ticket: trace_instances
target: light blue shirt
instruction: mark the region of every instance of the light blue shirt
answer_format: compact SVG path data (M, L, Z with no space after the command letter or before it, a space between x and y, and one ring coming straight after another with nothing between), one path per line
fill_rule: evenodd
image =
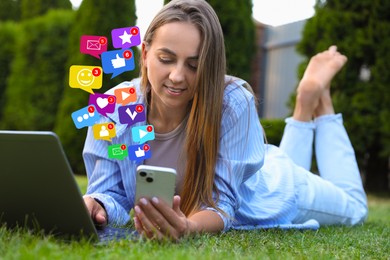
M214 209L206 206L204 208L218 213L224 221L224 231L231 228L240 229L267 228L271 227L300 228L300 225L291 225L292 220L296 214L297 210L296 195L294 189L295 174L289 166L290 160L279 148L264 143L263 131L257 113L254 97L242 85L244 81L238 79L229 84L224 91L222 118L220 136L220 145L217 162L215 169L215 182L219 192L218 207L227 214L222 214ZM83 153L87 174L89 180L87 194L101 201L104 205L108 215L109 224L124 224L130 220L129 211L134 207L136 167L141 163L125 158L124 160L108 159L107 146L113 144L120 144L135 145L131 137L131 128L119 123L118 106L115 111L107 117L103 117L96 123L112 122L116 123L116 136L111 142L94 139L91 127L89 128ZM135 85L138 95L137 103L143 103L144 99L139 88L139 78L129 82L124 82L106 93L112 94L115 88L120 88ZM317 224L312 225L308 223L304 228L317 228ZM147 122L140 122L135 125L143 125Z

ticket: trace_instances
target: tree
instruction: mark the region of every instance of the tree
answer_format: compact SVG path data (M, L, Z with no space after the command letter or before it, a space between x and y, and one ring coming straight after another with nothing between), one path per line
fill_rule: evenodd
M365 185L368 190L389 190L388 167L390 155L390 105L390 94L389 90L390 78L388 71L390 67L390 54L388 50L390 43L390 0L366 0L360 1L344 0L317 1L315 16L307 21L303 33L303 38L297 48L300 53L309 57L333 44L337 44L338 48L349 58L346 66L336 78L332 86L332 94L336 110L343 113L345 125L350 135L360 167L366 179Z
M65 88L56 121L55 131L59 136L64 146L65 151L75 172L82 174L85 170L81 155L86 135L86 128L77 130L71 118L71 113L88 105L88 101L89 93L83 91L79 89L73 89L69 87L69 69L71 65L76 65L101 66L101 61L91 56L80 53L80 37L83 35L95 35L106 36L108 40L108 46L111 47L111 29L134 26L136 22L135 7L135 0L127 1L84 0L83 0L78 10L71 30L67 49L65 49L69 57L65 64L66 76L64 83ZM111 80L109 76L103 76L103 87L96 92L103 93L108 89L123 81L131 79L138 76L139 70L137 65L135 70L131 72L127 72ZM138 55L138 48L133 48L134 55L137 63Z
M12 33L8 39L1 42L15 44L12 47L8 46L9 53L4 56L10 58L3 63L12 61L11 72L7 71L3 78L7 78L7 87L5 91L5 102L2 119L1 128L23 130L52 130L54 126L55 116L63 88L64 76L64 71L63 64L66 62L67 56L62 50L66 48L67 44L64 40L68 38L68 33L73 16L73 11L50 11L46 15L32 19L27 22L22 22L19 29Z
M252 0L242 0L238 1L234 0L207 0L214 9L217 14L221 24L225 39L226 54L227 62L227 73L241 78L248 81L250 80L251 72L251 63L255 50L255 25L252 16ZM169 0L165 0L164 3L170 2Z
M6 99L4 94L7 86L6 82L11 70L11 66L10 65L15 55L15 46L17 38L17 35L19 35L20 26L13 22L6 22L4 23L0 23L0 42L2 43L0 46L0 69L1 67L0 74L0 122L2 122L3 111Z
M42 15L46 13L48 11L52 9L69 9L69 11L72 7L71 2L68 0L52 0L48 1L40 0L19 0L20 4L21 12L21 17L23 20Z
M0 21L18 21L20 18L20 1L18 0L1 0L0 3Z

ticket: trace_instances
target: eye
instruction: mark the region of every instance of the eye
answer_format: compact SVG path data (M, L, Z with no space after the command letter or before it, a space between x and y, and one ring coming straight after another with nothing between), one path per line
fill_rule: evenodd
M188 66L191 70L196 71L197 71L198 65L198 63L196 62L188 62Z
M165 56L161 56L157 58L159 59L158 60L163 63L166 64L174 62L172 61L174 60L170 58Z

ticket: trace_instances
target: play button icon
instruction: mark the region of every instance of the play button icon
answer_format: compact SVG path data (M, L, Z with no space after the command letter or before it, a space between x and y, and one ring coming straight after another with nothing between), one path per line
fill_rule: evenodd
M141 144L151 140L154 140L155 138L154 127L151 125L144 125L142 126L137 126L132 128L132 137L133 141Z

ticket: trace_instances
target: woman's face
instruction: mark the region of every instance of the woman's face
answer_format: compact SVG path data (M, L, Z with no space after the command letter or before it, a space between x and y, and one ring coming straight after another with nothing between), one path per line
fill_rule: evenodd
M147 76L151 85L152 97L152 104L165 107L163 108L185 109L194 96L195 82L197 71L200 41L201 39L199 31L193 24L186 22L174 22L163 25L156 30L152 43L148 46L142 45L142 56L144 64L147 68Z

